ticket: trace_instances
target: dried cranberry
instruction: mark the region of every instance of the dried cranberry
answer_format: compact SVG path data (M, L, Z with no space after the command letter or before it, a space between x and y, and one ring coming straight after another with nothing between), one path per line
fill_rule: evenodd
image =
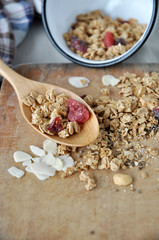
M130 21L126 20L124 20L120 23L125 24L123 23L128 23L129 25Z
M73 23L71 27L73 30L77 28L79 25L78 23Z
M153 108L153 114L155 118L159 121L159 108Z
M85 42L78 38L74 36L71 37L71 41L70 45L73 49L78 50L84 53L88 52L87 51L87 44Z
M120 43L122 45L126 45L126 41L122 38L117 38L115 41L115 45L118 45Z
M84 94L80 96L82 99L83 99L88 95Z
M106 48L107 48L115 44L115 42L113 34L111 32L107 31L104 37L104 44Z
M49 131L53 133L57 133L61 131L62 130L62 126L60 125L61 119L58 117L56 117L52 122L47 129Z
M68 117L69 121L73 122L75 121L79 123L83 123L87 121L89 119L90 115L89 111L88 111L84 105L80 103L73 99L69 99L68 98L67 103L69 110Z

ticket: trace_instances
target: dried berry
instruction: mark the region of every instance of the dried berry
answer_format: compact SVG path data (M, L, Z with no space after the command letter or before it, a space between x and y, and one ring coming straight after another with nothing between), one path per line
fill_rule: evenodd
M58 117L56 117L52 122L47 129L49 131L53 133L57 133L61 131L62 129L61 123L60 125L61 119Z
M88 95L84 94L80 96L82 99L83 99Z
M124 20L121 22L122 24L126 23L130 24L130 21L126 20Z
M159 108L153 108L153 114L155 118L159 121Z
M84 105L80 103L73 99L68 99L67 101L68 109L69 107L68 119L72 122L76 121L78 123L83 123L87 121L89 119L90 115L89 111L88 111Z
M87 44L85 42L78 38L74 36L73 37L72 35L71 40L70 46L74 49L82 52L85 53L87 52Z
M73 30L77 28L79 25L79 23L73 23L71 27Z
M115 41L115 45L118 45L120 42L120 44L125 46L126 45L126 41L122 38L117 38Z
M115 45L115 42L113 34L111 32L107 31L105 35L104 40L105 47L107 47L107 48L113 45Z

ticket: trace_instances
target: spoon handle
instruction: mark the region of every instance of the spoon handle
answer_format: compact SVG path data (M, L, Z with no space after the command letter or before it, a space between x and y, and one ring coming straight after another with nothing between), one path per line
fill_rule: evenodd
M23 87L24 81L23 81L25 78L21 76L21 75L17 73L9 67L0 59L0 75L10 83L16 92L18 97L20 97L19 94L20 88Z

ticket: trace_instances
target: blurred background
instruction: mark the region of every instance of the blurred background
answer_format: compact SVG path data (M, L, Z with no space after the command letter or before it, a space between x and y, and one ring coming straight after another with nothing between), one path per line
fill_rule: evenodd
M31 10L29 5L29 7L24 4L27 1L18 1L23 3L23 9L20 8L20 11L22 11L22 15L19 15L18 18L20 28L23 27L24 22L24 18L22 18L23 12L25 17L26 12L28 15L28 19L31 21L25 26L26 30L25 35L20 42L16 46L11 62L13 66L20 64L33 63L69 63L70 61L62 56L52 45L46 35L43 25L41 15L41 6L42 0L27 0L33 4L33 9ZM150 36L143 46L132 56L128 59L123 62L125 63L159 63L159 40L158 42L159 34L159 17L157 14L157 18L153 29ZM17 19L14 19L14 14L16 17L16 11L19 11L16 5L14 12L13 9L14 8L12 5L8 7L8 3L14 3L17 1L12 1L0 0L0 25L3 30L2 23L4 27L4 25L2 17L5 18L5 12L4 15L2 11L5 7L5 11L12 11L12 17L10 18L13 28ZM4 51L2 50L1 44L4 39L0 40L0 50ZM33 10L33 15L31 11L32 11Z
M36 15L26 36L22 43L20 44L16 50L15 56L13 61L13 65L15 65L25 63L69 63L70 61L63 57L52 45L47 37L43 27L42 20L40 15L36 14ZM154 28L153 29L150 36L143 46L132 56L128 59L123 62L126 63L159 63L159 18L158 13ZM158 11L159 13L159 8Z

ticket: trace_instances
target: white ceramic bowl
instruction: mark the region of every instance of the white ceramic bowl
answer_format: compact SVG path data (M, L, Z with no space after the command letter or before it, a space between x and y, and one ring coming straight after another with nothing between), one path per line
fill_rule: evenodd
M85 66L94 67L98 67L109 66L120 62L131 56L134 53L142 46L150 34L155 22L157 11L157 0L57 0L44 0L43 5L42 17L45 30L51 42L57 49L60 53L70 60L74 62ZM101 10L104 14L109 16L112 18L122 17L120 18L125 19L133 18L138 19L138 22L147 24L147 27L144 33L140 39L133 47L123 54L115 58L107 60L102 61L98 61L86 59L81 57L70 50L65 41L62 35L69 30L72 23L76 21L76 15L83 13L87 13L96 9Z

